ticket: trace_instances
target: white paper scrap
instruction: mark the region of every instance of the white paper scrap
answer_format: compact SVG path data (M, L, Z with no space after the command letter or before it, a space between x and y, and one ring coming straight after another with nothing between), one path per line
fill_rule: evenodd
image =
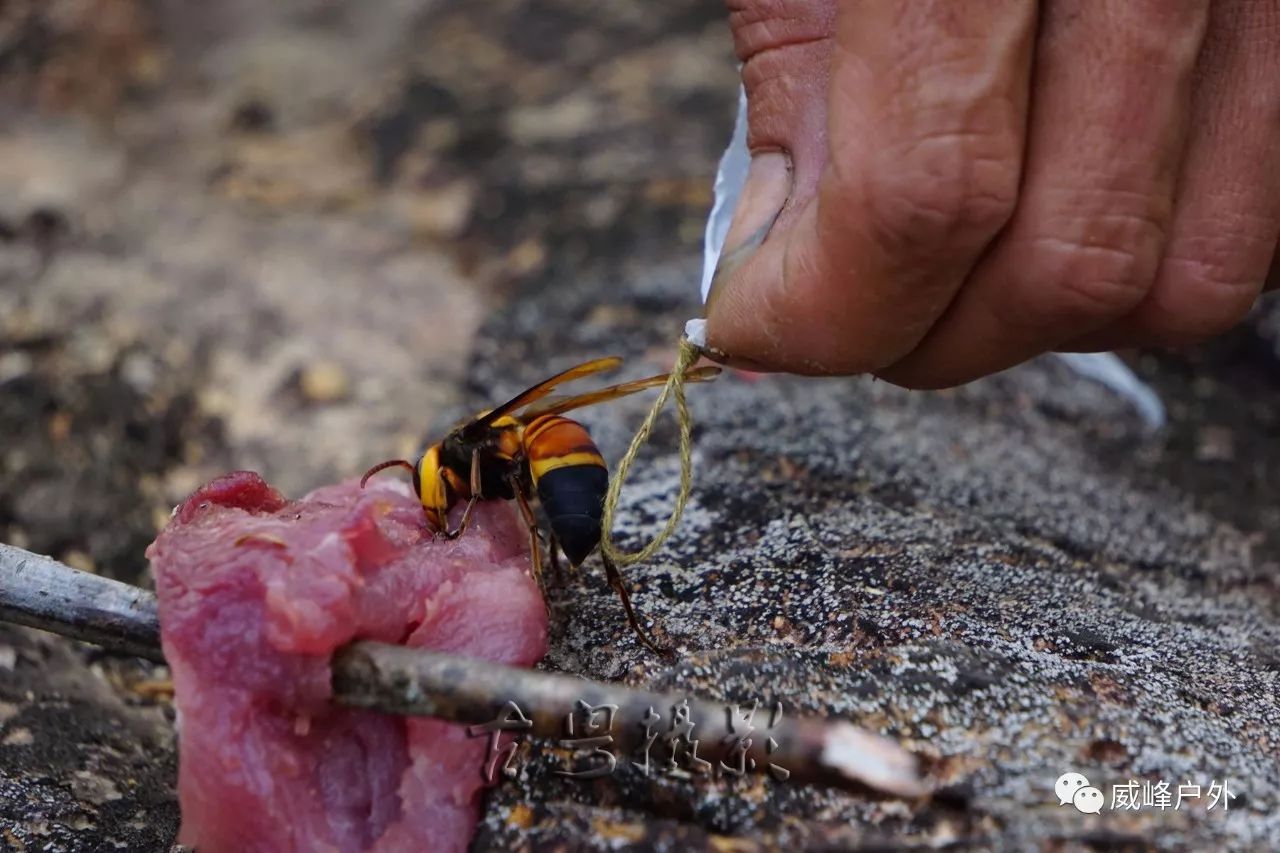
M750 161L750 156L747 144L747 106L745 90L740 86L737 116L732 138L720 161L714 185L714 204L707 223L704 239L704 266L701 287L702 302L706 303L718 260L722 251L737 203L747 178Z

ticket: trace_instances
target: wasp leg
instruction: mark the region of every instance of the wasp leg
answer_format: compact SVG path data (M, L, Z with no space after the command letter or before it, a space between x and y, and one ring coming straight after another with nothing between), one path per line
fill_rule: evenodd
M538 583L543 592L545 599L545 589L542 578L541 537L536 518L525 496L518 483L513 480L512 485L517 504L529 531L533 573L534 578Z
M457 528L452 531L445 530L442 535L446 539L450 540L455 539L462 535L468 527L476 505L481 497L481 480L480 473L479 448L472 452L470 476L470 488L471 496L464 511Z
M644 631L639 622L636 613L631 604L630 597L621 574L616 566L605 554L601 553L601 558L606 570L607 578L610 585L620 597L626 613L628 622L642 643L653 652L667 658L675 657L671 649L658 646Z
M559 553L559 543L553 531L549 538L549 553L550 557L552 574L558 580L563 580L565 576L562 572L562 565Z

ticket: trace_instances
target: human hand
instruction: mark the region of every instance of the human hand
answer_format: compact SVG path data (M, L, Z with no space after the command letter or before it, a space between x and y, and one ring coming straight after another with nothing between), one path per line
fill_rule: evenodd
M752 166L708 303L708 343L741 366L809 374L870 372L908 387L946 387L1004 369L1043 352L1189 343L1223 332L1244 316L1262 290L1280 241L1280 0L878 0L727 0L747 95ZM1280 266L1271 270L1271 286L1280 285Z

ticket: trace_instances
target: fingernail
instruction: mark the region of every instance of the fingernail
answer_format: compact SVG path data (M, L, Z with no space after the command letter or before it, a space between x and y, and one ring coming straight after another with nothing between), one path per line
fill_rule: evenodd
M767 373L774 372L774 368L749 358L734 356L714 347L706 346L702 350L707 359L720 365L744 371L759 373Z
M789 158L783 152L763 152L754 156L749 167L747 179L738 202L713 278L708 299L708 306L713 301L720 287L765 239L790 195L792 182Z

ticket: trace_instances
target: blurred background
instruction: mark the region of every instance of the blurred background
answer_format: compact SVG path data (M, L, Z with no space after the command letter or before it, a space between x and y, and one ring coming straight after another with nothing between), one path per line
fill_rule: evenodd
M186 0L5 0L0 15L0 540L51 554L76 566L136 581L144 567L142 552L172 507L204 479L230 468L253 468L292 494L355 472L388 455L412 454L439 413L456 403L477 328L487 314L545 274L553 257L563 269L651 247L690 258L690 302L714 167L732 124L737 74L722 5L716 0L653 0L647 3L298 0L199 3Z
M731 129L738 77L721 0L652 0L643 4L553 0L389 0L375 4L348 0L223 0L6 0L0 4L0 539L59 557L74 565L134 581L144 569L143 550L172 507L205 479L231 468L255 468L290 494L361 471L373 460L414 453L441 416L493 395L468 373L478 328L501 306L519 306L522 294L599 266L688 264L690 310L694 310L701 237L716 163ZM1272 303L1233 334L1191 352L1129 354L1130 363L1164 395L1172 421L1156 469L1234 517L1280 522L1266 497L1280 470L1280 452L1253 439L1280 430L1268 401L1280 387L1280 310ZM568 322L631 321L588 314ZM597 314L617 308L603 292ZM613 287L644 287L634 274Z

